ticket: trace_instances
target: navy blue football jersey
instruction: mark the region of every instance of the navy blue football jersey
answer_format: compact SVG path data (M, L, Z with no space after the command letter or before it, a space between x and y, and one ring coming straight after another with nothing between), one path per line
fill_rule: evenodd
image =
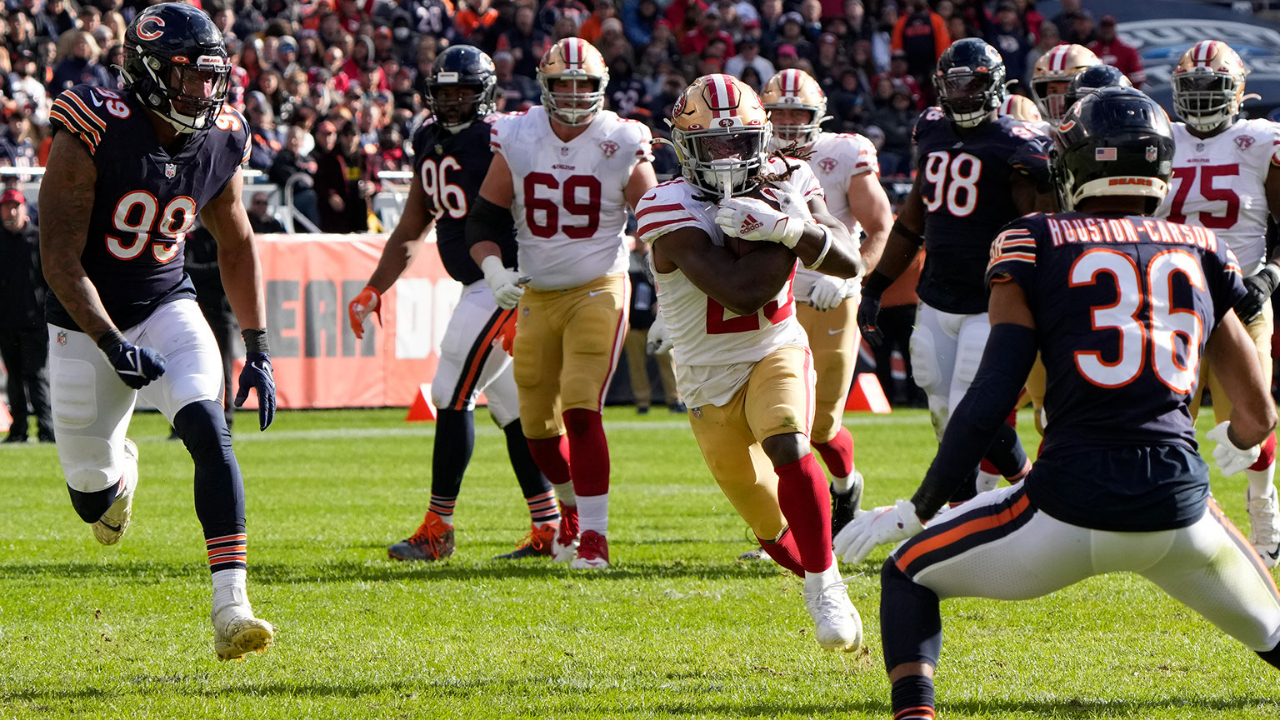
M446 271L456 280L464 284L470 284L483 279L483 274L470 255L465 236L466 218L478 197L481 186L492 160L492 153L489 146L492 114L483 122L476 122L457 133L451 133L430 119L414 134L412 145L415 166L427 198L427 209L436 218L436 245ZM502 248L502 259L506 267L516 267L517 247L514 230L503 238L491 238Z
M1034 316L1040 353L1047 373L1046 422L1043 447L1027 484L1036 506L1066 522L1099 529L1148 531L1185 526L1200 519L1208 493L1208 470L1196 452L1195 430L1189 407L1199 381L1201 358L1208 338L1222 318L1245 294L1240 267L1227 245L1210 230L1139 216L1092 216L1075 213L1032 214L1010 224L992 244L987 282L1015 281L1022 289ZM1156 467L1145 455L1135 468L1118 459L1136 448L1158 449L1182 459Z
M141 105L127 93L80 84L60 94L51 105L50 119L55 132L70 132L85 144L95 163L97 178L88 234L81 262L113 322L123 330L139 324L161 304L196 294L184 271L183 242L205 204L220 194L246 159L250 149L248 124L236 110L227 107L209 130L194 134L180 152L171 156L159 143ZM46 315L50 324L73 330L80 330L52 293L47 294Z
M983 278L992 242L1003 226L1021 216L1014 203L1012 189L1014 177L1025 177L1041 191L1050 189L1049 138L1032 127L1009 116L1002 116L962 138L940 108L927 109L918 120L913 134L918 150L917 168L921 184L921 195L926 211L924 231L926 258L917 290L920 299L936 309L955 314L979 314L987 311L987 293Z

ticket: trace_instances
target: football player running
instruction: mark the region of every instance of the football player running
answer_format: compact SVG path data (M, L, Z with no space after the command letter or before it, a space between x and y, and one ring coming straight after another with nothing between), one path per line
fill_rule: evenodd
M1213 231L1150 218L1168 189L1174 142L1166 114L1156 103L1134 89L1103 88L1070 108L1057 141L1056 175L1067 212L1027 216L1007 226L995 243L988 272L992 329L976 380L950 422L938 454L913 499L864 513L836 539L845 561L860 562L875 544L904 540L882 566L881 632L895 720L930 720L935 717L933 678L942 645L940 600L961 596L1012 600L1037 598L1101 573L1138 573L1280 668L1280 595L1267 567L1211 499L1207 466L1198 453L1189 407L1197 388L1202 358L1214 363L1225 392L1234 401L1230 418L1211 433L1219 466L1228 474L1251 463L1276 424L1276 414L1253 343L1232 309L1246 294L1234 255ZM935 517L1013 407L1038 350L1049 377L1044 448L1026 480Z
M527 112L498 117L491 130L492 161L468 220L466 235L472 258L479 265L499 307L510 309L519 306L514 334L514 376L518 389L520 419L535 461L554 487L563 515L553 546L554 558L576 568L603 568L609 566L607 536L610 463L602 419L603 401L625 338L630 289L627 276L629 251L624 233L628 212L655 183L649 129L603 109L608 72L600 52L580 38L566 38L551 46L537 68L543 103ZM518 247L517 271L493 239L509 233L514 218Z
M805 604L816 625L818 644L827 649L855 650L861 643L861 621L848 596L831 552L830 501L827 479L810 449L814 378L804 330L796 319L792 280L797 265L851 279L862 271L856 247L844 225L828 214L819 185L805 162L768 156L770 130L766 112L751 87L731 76L716 74L699 78L685 90L672 109L672 138L684 177L660 185L644 197L637 210L640 240L652 244L650 260L657 282L660 312L674 344L678 387L689 408L691 428L714 479L773 559L805 580ZM748 193L772 198L777 208L756 197L740 197Z
M787 69L771 77L760 95L773 129L772 148L807 158L824 192L828 212L846 227L856 242L864 230L867 234L859 249L863 267L874 267L885 245L893 219L891 205L880 182L876 147L862 135L821 132L820 125L826 117L826 99L818 83L803 70ZM825 462L832 478L832 532L838 532L858 511L864 480L854 467L854 440L842 421L845 404L853 378L860 339L856 315L861 285L857 278L846 280L803 268L797 271L793 289L798 298L797 317L807 334L817 376L815 392L815 416L810 440Z
M1048 137L1012 117L996 115L1004 94L1005 69L998 52L980 39L963 39L950 46L939 59L934 80L941 106L923 112L915 128L919 172L893 227L885 252L864 286L857 322L873 343L878 337L876 326L881 294L907 269L922 245L927 253L917 292L921 301L910 345L914 379L926 393L937 437L941 439L953 411L972 383L990 329L986 309L987 293L982 280L992 242L1002 226L1049 201ZM976 482L960 490L954 500L958 502L972 497L978 488L994 488L1001 474L1012 482L1024 476L1030 464L1014 429L1008 426L985 454L989 462Z
M1065 96L1071 81L1076 75L1088 68L1103 64L1092 51L1083 46L1075 44L1062 44L1053 48L1038 59L1033 69L1032 86L1032 93L1044 121L1053 124L1062 118L1069 107Z
M474 409L479 393L486 393L490 415L505 434L508 453L531 515L532 530L520 547L501 558L549 556L559 517L553 492L534 461L519 422L517 394L509 355L495 344L506 324L515 322L513 310L499 308L485 279L470 257L465 237L466 215L472 207L493 156L487 147L498 79L491 58L472 46L456 45L448 48L435 59L427 86L427 101L433 116L414 134L414 176L401 220L389 238L369 285L349 305L349 321L357 338L363 337L363 323L370 313L381 311L382 297L417 257L432 226L436 229L436 247L447 273L465 286L442 339L439 364L431 386L432 400L438 412L433 448L431 500L425 519L415 534L387 549L392 559L432 561L450 557L455 551L453 511L475 444ZM503 263L515 264L516 246L513 233L489 238L501 248Z
M1172 125L1175 146L1172 188L1157 214L1175 222L1212 229L1236 254L1244 274L1247 293L1235 309L1254 343L1265 377L1271 379L1274 318L1270 299L1280 282L1280 256L1267 257L1266 236L1269 217L1280 216L1280 127L1265 119L1237 119L1244 96L1246 69L1236 52L1221 41L1202 41L1185 52L1171 75L1175 110L1184 122ZM1268 436L1258 460L1248 469L1247 505L1250 522L1249 539L1268 567L1275 567L1280 556L1280 507L1273 482L1275 473L1275 436ZM1202 393L1206 383L1212 392L1214 417L1219 423L1230 417L1232 399L1223 392L1214 363L1203 363ZM1198 416L1200 394L1191 402L1192 417Z
M126 29L123 92L79 85L64 92L53 102L50 116L55 133L40 192L41 248L45 276L52 291L48 298L52 399L58 454L74 508L102 544L116 544L128 531L139 474L137 448L125 435L138 396L159 409L185 444L194 462L195 509L204 533L213 589L211 616L217 658L227 660L265 649L273 642L273 626L254 616L246 591L246 532L243 482L223 412L222 365L216 340L197 306L193 286L183 270L183 238L199 217L218 242L222 278L248 352L235 402L239 406L256 389L261 431L270 426L275 410L275 388L267 343L261 273L249 219L241 199L243 181L240 166L248 160L250 137L244 117L224 106L231 67L221 34L205 13L182 3L149 6Z

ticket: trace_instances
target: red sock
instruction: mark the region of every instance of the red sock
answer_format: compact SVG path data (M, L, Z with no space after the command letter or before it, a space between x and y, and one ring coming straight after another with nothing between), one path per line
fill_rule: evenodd
M1275 433L1271 433L1268 437L1261 445L1261 451L1258 460L1247 470L1258 471L1264 471L1274 463L1276 458L1276 449L1277 441Z
M778 495L780 507L789 524L804 570L817 573L827 570L833 563L832 540L830 528L831 501L827 479L813 453L809 454L797 461L775 468L779 478Z
M600 413L585 409L572 409L564 412L563 417L566 425L571 468L575 494L581 497L597 496L607 494L609 489L610 462L607 442Z
M821 456L832 476L843 478L848 477L852 474L854 465L854 445L852 436L847 428L841 427L834 438L826 443L812 443L813 446Z
M538 467L549 482L555 485L559 485L570 482L569 448L565 435L542 439L528 439L528 445Z
M762 549L779 565L789 570L801 578L805 576L794 537L788 527L776 542L771 542L761 539L757 536L758 541Z

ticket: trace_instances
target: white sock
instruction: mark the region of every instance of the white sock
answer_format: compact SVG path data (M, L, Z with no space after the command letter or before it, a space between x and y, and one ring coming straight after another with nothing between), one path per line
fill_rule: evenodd
M997 488L1001 479L1001 475L979 471L976 481L976 487L977 493L982 493L991 491Z
M246 587L247 573L245 569L235 568L212 573L213 593L213 607L215 614L220 608L230 605L238 605L249 606Z
M1246 469L1245 474L1249 482L1250 496L1252 498L1265 497L1274 492L1274 479L1276 467L1276 463L1272 462L1265 470L1252 470Z
M572 481L560 484L551 484L557 500L561 505L568 506L576 506L577 502L573 488Z
M824 571L817 573L806 571L805 576L805 591L817 592L831 584L838 582L842 579L839 572L837 565L833 559L832 565Z
M845 477L832 476L832 491L837 494L847 494L852 488L856 471Z
M580 532L591 530L603 535L607 535L608 521L608 493L596 496L584 497L580 496L576 498L578 507Z

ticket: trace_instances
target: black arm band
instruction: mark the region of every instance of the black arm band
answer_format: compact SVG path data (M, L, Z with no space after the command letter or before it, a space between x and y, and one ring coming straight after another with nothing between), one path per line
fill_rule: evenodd
M925 241L922 235L908 228L899 220L895 220L890 232L900 235L918 247L924 244Z
M108 352L120 344L127 340L116 328L109 328L97 341L97 345L104 353Z
M920 518L926 520L933 517L953 495L984 457L995 435L1014 407L1037 354L1036 334L1034 329L1010 323L1004 323L992 327L980 365L974 380L948 421L946 430L937 454L912 501Z
M259 329L244 329L241 334L245 344L247 352L259 352L265 354L269 354L267 331Z
M511 236L514 225L514 220L510 209L495 204L482 197L478 197L467 219L465 234L466 242L469 249L479 243L487 241L498 242Z
M863 296L879 299L883 294L896 280L877 270L873 270L868 277L863 287L862 292Z

